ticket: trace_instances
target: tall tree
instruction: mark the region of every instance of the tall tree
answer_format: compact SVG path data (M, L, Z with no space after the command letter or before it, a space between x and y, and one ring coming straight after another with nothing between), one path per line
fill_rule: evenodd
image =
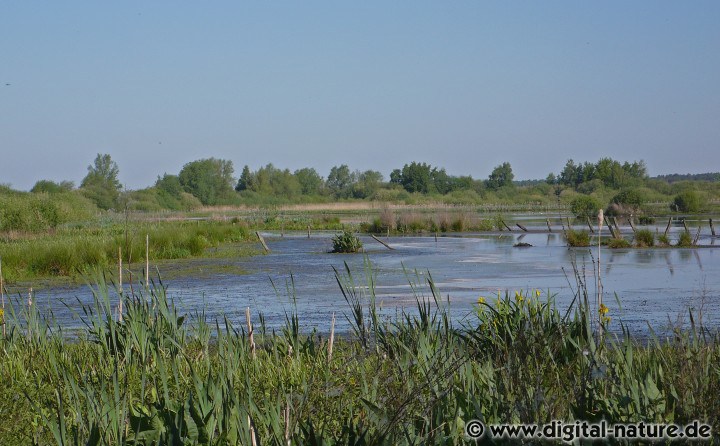
M313 195L320 194L324 183L323 179L314 168L302 168L294 172L294 175L297 179L300 185L302 194L307 195Z
M352 191L351 189L356 180L355 174L351 172L347 165L343 164L343 165L332 167L326 181L326 185L331 192L338 198L348 198Z
M232 175L234 171L232 161L212 158L190 162L184 165L178 176L179 181L185 191L195 196L205 205L212 205L219 204L231 198L233 191L233 180Z
M510 163L504 161L504 163L494 168L486 182L488 188L491 189L496 190L502 187L511 186L513 181L514 177Z
M117 163L113 160L109 154L99 154L98 152L93 164L88 166L88 173L82 181L81 186L86 196L96 203L97 206L103 209L110 209L117 206L121 185L118 179L119 169Z

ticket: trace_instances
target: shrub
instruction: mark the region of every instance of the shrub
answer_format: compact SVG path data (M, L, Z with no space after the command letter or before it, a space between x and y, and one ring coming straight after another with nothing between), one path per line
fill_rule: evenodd
M643 194L636 189L625 189L613 197L606 212L607 215L626 215L636 213L645 202L645 198Z
M658 243L662 246L669 246L670 244L670 240L667 234L663 233L658 236Z
M691 234L687 231L683 231L680 235L676 246L681 247L691 247L693 244L693 242Z
M593 217L597 216L598 212L602 205L594 198L586 195L582 195L572 200L571 205L571 211L576 217L580 218Z
M566 239L569 246L574 247L586 247L590 245L590 237L588 231L582 231L568 230L566 233Z
M655 238L653 232L648 229L641 229L635 232L635 242L638 247L650 247L654 246Z
M359 238L350 231L346 230L332 238L333 248L332 252L339 253L354 253L358 252L362 249L363 245Z
M679 212L696 213L700 212L702 209L704 204L700 194L696 191L692 190L687 190L676 195L670 208Z
M623 238L613 238L608 241L607 246L610 248L615 249L619 249L626 248L630 247L630 242L627 240Z
M655 223L655 218L650 216L640 216L638 220L640 225L651 225Z

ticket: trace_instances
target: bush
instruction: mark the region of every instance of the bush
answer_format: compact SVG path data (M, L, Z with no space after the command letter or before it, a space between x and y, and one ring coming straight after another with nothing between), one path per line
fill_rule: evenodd
M590 237L588 231L582 231L568 230L566 233L566 239L569 246L574 247L586 247L590 245Z
M671 209L679 212L696 213L700 212L702 209L704 204L701 195L697 191L691 190L687 190L676 195L670 207Z
M349 231L345 230L340 234L336 235L332 240L334 253L354 253L358 252L362 249L363 245L359 238Z
M670 246L670 240L667 234L663 233L658 236L658 243L662 246Z
M683 231L680 235L680 236L676 245L676 246L681 247L691 247L693 244L693 242L691 234L687 231Z
M641 229L635 232L635 242L638 247L650 247L654 246L655 238L653 232L647 229Z
M610 248L615 249L619 249L626 248L630 247L630 242L627 240L623 238L613 238L608 241L607 246Z
M606 212L607 215L625 215L637 213L645 202L646 201L644 195L636 189L625 189L613 197Z
M571 211L577 218L596 217L598 212L601 208L601 204L594 198L586 195L582 195L572 200L571 205Z

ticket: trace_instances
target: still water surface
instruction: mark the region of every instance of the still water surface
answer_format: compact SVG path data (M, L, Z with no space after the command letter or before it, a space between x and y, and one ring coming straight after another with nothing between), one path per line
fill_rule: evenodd
M366 248L366 255L329 254L332 234L316 233L310 239L304 234L276 234L266 233L272 253L251 258L196 260L198 267L209 264L214 273L164 281L169 295L183 312L193 313L204 308L210 320L225 314L236 325L244 325L244 310L249 306L254 315L263 314L269 330L280 326L296 304L301 325L308 331L315 327L321 332L328 332L333 312L337 314L337 330L346 331L350 328L345 316L351 314L335 279L333 267L344 272L344 261L349 265L357 284L366 285L364 261L369 260L375 280L377 301L386 317L392 318L403 308L412 311L416 304L411 283L415 283L420 294L426 298L431 297L425 280L431 276L456 322L469 319L479 295L488 298L507 291L542 289L543 299L550 291L560 308L568 308L577 285L573 272L573 260L580 270L585 269L585 278L591 297L596 292L595 275L597 248L568 249L561 234L526 234L521 240L534 246L525 248L512 247L519 240L520 234L468 234L438 237L382 237L395 248L392 252L368 237L361 237ZM720 327L720 252L715 248L685 249L641 249L611 250L603 248L600 255L604 299L609 308L613 328L618 329L620 320L637 334L648 334L648 323L656 332L665 333L670 325L687 319L689 307L702 313L703 322L712 327ZM80 311L78 300L87 304L93 299L87 287L43 289L34 298L43 309L52 308L57 319L64 327L79 327L82 323L71 313Z

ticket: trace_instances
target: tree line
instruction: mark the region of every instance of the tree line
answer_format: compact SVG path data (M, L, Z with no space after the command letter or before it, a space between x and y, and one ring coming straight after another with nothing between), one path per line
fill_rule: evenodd
M187 162L178 173L159 176L152 187L136 191L124 191L118 178L119 167L109 154L97 154L78 190L101 209L121 209L129 206L139 209L188 209L201 206L241 204L245 203L262 204L270 203L274 200L299 202L362 199L397 201L409 196L450 197L467 197L476 201L491 194L495 197L511 197L520 189L534 196L559 196L563 191L591 196L616 190L651 186L660 191L669 182L649 179L644 161L620 162L607 157L594 162L575 163L571 158L558 173L550 173L544 181L515 182L511 163L505 162L495 167L485 179L449 175L444 168L414 161L392 171L387 181L381 172L373 170L353 170L346 164L332 167L325 178L315 168L307 167L292 171L268 164L255 170L245 165L236 178L233 162L229 160L209 158ZM58 193L75 190L75 185L67 180L59 183L42 179L33 186L32 192Z

